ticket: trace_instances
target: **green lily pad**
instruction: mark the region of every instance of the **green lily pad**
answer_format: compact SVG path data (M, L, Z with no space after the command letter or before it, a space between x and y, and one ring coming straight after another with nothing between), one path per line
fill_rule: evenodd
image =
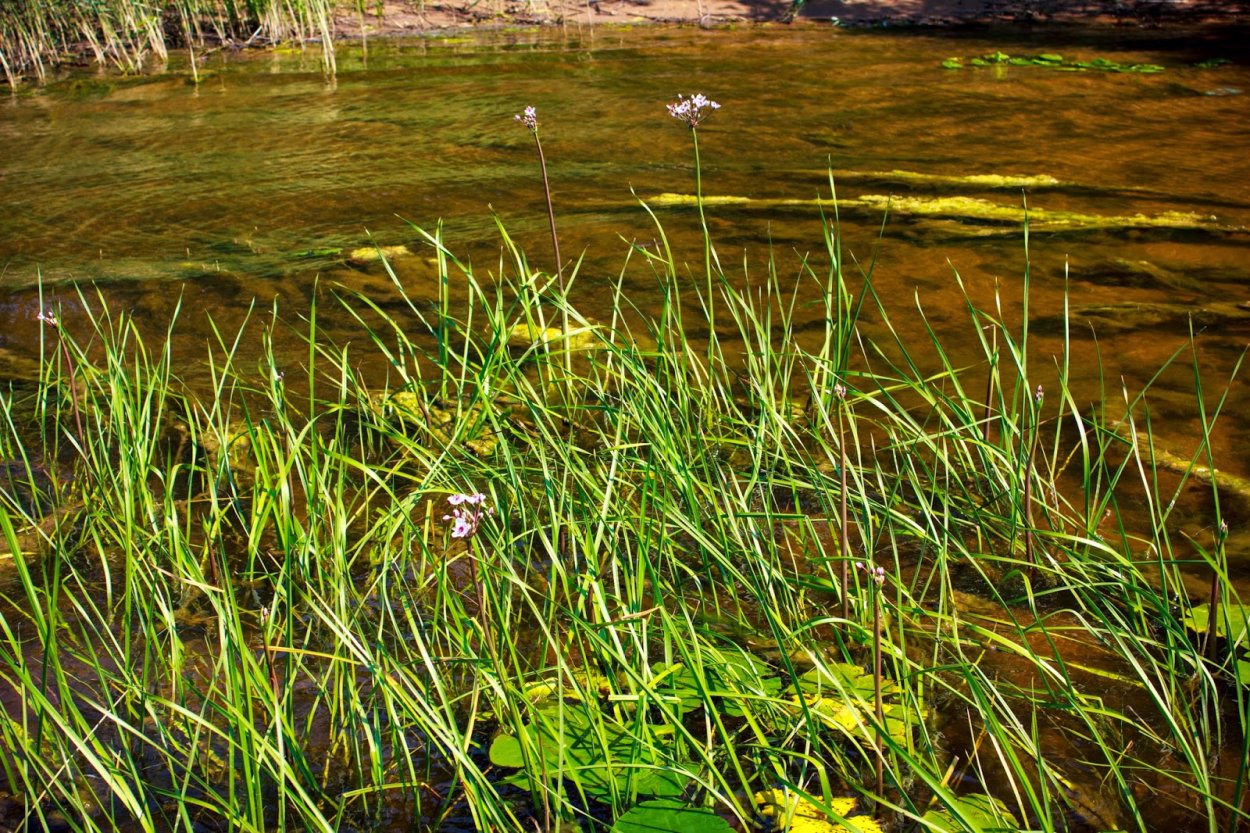
M799 794L786 789L770 788L755 794L754 799L765 822L765 829L790 833L883 833L884 829L880 822L871 816L857 812L857 799L849 797L834 797L828 803L827 808L833 815L832 819L823 809Z
M651 667L654 693L671 706L680 717L702 706L704 702L699 690L698 681L693 671L681 663L658 663Z
M970 830L986 833L1014 833L1020 829L1018 822L1001 801L988 795L976 794L955 798L945 806L925 813L921 820L935 830L961 831Z
M568 779L589 795L604 800L633 790L642 796L679 796L690 781L689 774L674 768L658 752L670 745L661 739L659 729L644 723L625 725L606 713L588 714L586 707L554 702L533 711L518 735L496 735L489 749L489 758L497 766L526 770L509 780L519 784L533 778L551 783Z
M642 802L619 817L611 829L613 833L666 833L671 830L683 833L728 833L734 829L724 819L707 809L688 806L676 800L662 798Z
M837 663L832 665L814 668L795 681L803 699L791 698L797 715L804 708L828 728L834 729L861 743L875 743L877 736L876 725L874 682L871 673L850 663ZM898 701L900 692L898 686L889 680L882 680L882 716L887 736L895 743L906 743L915 722L923 719L923 713L916 713Z
M670 702L681 715L702 707L709 698L722 713L731 716L742 716L748 703L753 700L772 699L781 691L782 681L771 666L757 657L739 649L706 649L702 657L704 668L704 682L702 686L694 670L681 663L654 665L652 669L655 693Z
M1216 636L1229 640L1236 645L1245 644L1247 632L1250 628L1250 608L1237 604L1221 604L1216 623ZM1190 608L1189 614L1182 619L1183 624L1190 630L1200 635L1206 635L1210 626L1210 607L1207 603Z

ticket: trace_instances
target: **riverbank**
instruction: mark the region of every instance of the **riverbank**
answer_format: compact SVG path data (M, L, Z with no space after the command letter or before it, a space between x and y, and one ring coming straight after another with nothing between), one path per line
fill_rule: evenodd
M710 25L777 22L818 23L854 27L914 26L941 27L1010 24L1076 23L1144 27L1245 23L1250 6L1249 0L1045 0L806 0L796 9L792 0L461 0L427 3L410 0L386 0L370 4L368 13L346 12L335 17L336 31L340 36L392 36L484 25L575 25L668 23Z

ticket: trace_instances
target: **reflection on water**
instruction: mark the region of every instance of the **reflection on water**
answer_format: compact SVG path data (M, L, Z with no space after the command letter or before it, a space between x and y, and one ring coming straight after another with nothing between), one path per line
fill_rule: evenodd
M27 356L36 334L34 283L73 307L69 281L92 280L160 330L176 301L183 307L180 361L189 377L204 351L206 311L227 329L242 320L253 300L293 317L307 306L315 281L364 289L385 302L389 282L378 266L351 266L332 250L420 240L406 221L430 228L442 220L449 245L489 272L499 268L495 215L549 269L541 188L528 134L511 120L526 104L538 107L565 251L586 254L573 298L588 315L602 315L631 240L651 242L656 232L634 197L692 190L690 139L662 107L680 92L704 91L725 105L700 132L707 194L806 199L829 195L829 168L842 172L837 195L968 196L1006 205L1114 216L1191 211L1232 229L1250 226L1249 96L1250 73L1225 41L1127 32L871 33L829 29L647 30L600 28L374 44L367 55L344 49L336 78L326 78L311 57L273 53L214 60L197 87L178 69L150 77L81 76L23 94L0 105L0 170L9 208L0 218L0 300L11 323L0 334L0 356ZM1044 378L1070 324L1074 361L1088 370L1082 396L1139 388L1195 329L1210 392L1232 371L1250 332L1245 233L1138 230L1033 234L1029 251L1034 360ZM842 214L846 245L862 264L875 258L874 283L895 304L894 323L907 337L926 338L920 318L908 314L914 293L956 357L975 355L955 271L975 301L991 307L1000 293L1006 318L1016 322L1026 253L1017 228L949 218L883 217L877 211ZM822 251L817 209L779 212L709 208L709 220L724 264L750 256L759 275L770 245L785 275L798 275L798 256ZM943 59L1001 50L1163 65L1160 74L1071 73L1037 67L941 68ZM1192 373L1184 364L1156 383L1154 428L1183 455L1193 452ZM701 254L692 211L659 211L680 258L696 263ZM621 279L628 296L646 311L656 279L637 259ZM1222 466L1250 472L1237 430L1224 430L1216 450ZM1053 177L1021 190L958 179L979 173ZM415 296L433 295L429 267L418 258L400 270ZM1228 413L1245 411L1245 396L1235 389ZM1229 57L1234 63L1204 70L1195 63ZM324 334L340 332L321 306Z

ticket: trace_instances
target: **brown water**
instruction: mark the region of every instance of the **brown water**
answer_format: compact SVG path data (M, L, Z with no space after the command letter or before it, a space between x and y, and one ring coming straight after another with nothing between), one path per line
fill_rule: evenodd
M311 52L214 57L198 87L177 63L149 76L80 75L0 102L0 180L7 210L0 216L1 375L20 376L37 340L38 284L73 311L72 284L88 281L160 332L180 298L179 371L193 379L203 359L209 313L228 330L255 300L293 319L306 308L316 280L387 294L381 269L354 267L316 250L418 241L407 221L429 228L442 220L449 245L487 271L497 271L499 245L492 210L529 250L536 266L550 268L542 192L530 136L511 119L527 104L538 106L565 253L586 255L573 300L589 316L604 316L630 240L652 241L656 231L633 197L693 190L689 136L663 109L680 92L704 91L725 106L700 130L706 194L805 199L828 195L828 168L839 171L838 195L969 196L1018 207L1021 191L947 182L920 184L871 172L903 171L954 178L977 174L1049 175L1066 185L1028 189L1029 207L1114 216L1181 211L1210 215L1229 231L1083 231L1031 236L1033 356L1043 383L1062 344L1065 288L1070 292L1078 399L1140 388L1194 330L1208 394L1213 402L1250 338L1250 235L1236 229L1250 226L1250 65L1239 35L1109 29L957 32L858 32L813 28L531 31L380 44L342 50L337 77L325 77ZM958 361L978 356L953 274L958 270L975 301L989 306L999 290L1008 322L1018 322L1026 249L1016 227L896 217L884 224L877 210L842 213L847 248L861 261L877 258L874 280L903 335L918 345L926 336L914 306L917 299ZM785 211L712 207L708 220L731 277L745 254L758 277L771 243L784 277L797 275L798 255L822 250L818 212L809 206ZM1151 400L1153 427L1170 450L1188 456L1197 445L1192 371L1186 359L1157 382ZM941 69L942 59L997 51L1160 64L1161 74L1063 72L1037 67ZM1248 398L1236 382L1217 442L1220 466L1248 474L1250 455L1240 440ZM699 275L702 250L690 210L659 211L678 254ZM657 305L655 277L637 262L623 277L626 295L644 311ZM432 296L431 268L418 259L398 268L415 297ZM1227 505L1236 550L1250 506ZM349 337L351 322L330 319L321 305L325 337ZM1208 70L1194 64L1223 57L1233 63ZM306 349L279 342L295 362Z
M587 255L573 300L587 315L604 317L630 240L651 241L656 231L633 197L692 190L689 137L662 109L679 92L704 91L725 106L701 131L707 193L793 199L828 195L828 167L839 170L838 195L970 196L1018 206L1021 192L947 182L922 185L870 172L904 171L951 178L979 174L1049 175L1069 185L1028 190L1030 207L1115 216L1181 211L1214 215L1227 232L1091 231L1031 236L1032 350L1039 381L1062 344L1065 287L1070 293L1078 397L1091 402L1104 382L1114 402L1122 385L1134 392L1195 332L1209 400L1214 402L1250 338L1250 236L1235 229L1250 226L1250 69L1237 41L1177 33L1047 31L927 34L778 28L739 30L610 30L489 34L465 39L370 45L367 63L359 51L340 52L338 77L328 80L311 57L272 53L222 61L198 87L178 67L147 77L80 76L0 102L0 181L7 209L0 216L0 377L23 378L38 348L39 285L74 314L74 285L94 281L105 296L159 334L180 301L179 372L195 381L211 336L209 315L229 329L255 300L293 320L307 308L317 280L369 291L383 303L391 290L378 266L350 266L322 249L418 241L405 219L430 228L442 219L449 245L495 271L499 248L491 206L541 267L549 267L542 195L529 136L511 120L527 103L539 107L565 252ZM926 356L917 298L952 354L970 362L978 355L953 273L957 271L977 302L990 306L998 289L1008 321L1018 322L1025 255L1021 232L983 224L894 217L882 229L879 212L844 212L846 245L862 262L877 258L874 280L901 333ZM784 277L796 275L799 255L822 250L817 211L712 207L708 219L731 277L745 250L759 276L771 242ZM1184 361L1161 377L1149 402L1159 444L1188 456L1197 443L1192 369ZM1161 64L1159 75L1068 73L1034 67L943 70L941 60L999 50ZM1242 440L1248 396L1238 380L1216 439L1220 465L1250 475L1250 454ZM691 211L661 210L659 215L698 288L702 248ZM1223 503L1241 576L1250 578L1250 502L1232 497ZM658 304L653 275L632 266L622 277L628 296L645 311ZM419 259L396 264L415 297L432 297L431 268ZM323 303L321 331L329 338L348 339L354 328ZM1182 520L1196 534L1211 520L1201 496L1193 496ZM1102 663L1098 647L1082 643L1069 650L1089 666ZM990 655L986 673L1012 675L1009 657ZM276 346L294 364L307 350L293 338ZM1231 66L1200 70L1192 64L1214 56L1234 59ZM1051 748L1069 749L1067 736L1046 739Z

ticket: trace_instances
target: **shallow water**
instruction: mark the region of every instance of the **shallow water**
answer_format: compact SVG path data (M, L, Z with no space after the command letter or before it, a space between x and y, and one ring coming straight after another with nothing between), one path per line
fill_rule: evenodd
M1181 363L1159 379L1150 399L1152 426L1169 449L1184 457L1197 448L1192 361L1185 348L1192 322L1208 400L1213 404L1250 338L1250 162L1244 128L1250 121L1250 69L1237 36L1107 29L924 33L776 27L720 30L603 28L490 33L343 48L335 78L324 76L313 52L210 56L197 86L178 57L144 77L79 74L0 102L0 174L8 209L0 218L0 304L9 323L0 333L0 373L20 377L37 341L38 282L74 316L73 282L95 281L105 296L134 311L158 334L179 302L178 370L194 380L211 336L208 314L229 331L255 302L294 321L307 307L317 280L385 296L388 282L379 267L353 267L322 250L419 241L409 222L430 229L442 220L448 245L488 272L499 270L497 215L541 269L551 267L541 187L530 135L511 120L527 104L538 106L565 256L585 254L573 300L588 316L607 316L615 281L644 312L659 304L655 277L635 259L622 276L629 240L653 242L656 231L635 198L693 190L689 136L662 107L679 92L703 91L725 106L700 130L705 194L805 199L829 195L829 170L838 171L838 195L968 196L1006 205L1111 216L1190 212L1213 218L1222 231L1135 230L1034 233L1030 240L1032 352L1039 383L1053 379L1053 359L1070 324L1078 398L1122 400L1121 386L1135 392L1178 349ZM880 209L842 212L846 247L863 264L875 258L874 282L905 339L926 339L916 300L958 362L977 356L955 271L978 303L991 307L1000 292L1006 321L1018 322L1026 256L1020 229L955 219L883 218ZM797 275L800 254L822 255L819 212L811 206L788 209L709 207L709 223L728 272L746 256L758 278L771 245L786 279ZM998 51L1161 65L1160 74L1063 72L1036 66L942 69L942 60ZM1239 436L1248 398L1235 384L1217 439L1220 467L1250 474L1250 456ZM690 210L659 209L679 259L691 263L691 289L700 285L702 248ZM954 178L977 174L1047 175L1064 184L1025 190L877 175L891 170ZM433 296L432 269L420 257L396 268L415 297ZM348 337L351 322L335 320L321 304L321 327L327 338ZM1224 506L1239 553L1237 525L1250 511L1235 500ZM296 360L307 349L278 335L277 350ZM1194 65L1213 57L1233 62L1207 70ZM819 312L799 305L799 327Z
M1105 386L1110 413L1186 343L1193 323L1208 402L1214 406L1250 337L1250 162L1244 130L1250 118L1250 69L1235 40L1133 31L851 32L811 27L703 31L607 29L509 33L379 44L341 50L337 77L324 77L313 54L213 56L198 87L179 64L136 79L84 74L0 102L0 177L7 199L0 225L0 378L23 379L37 353L39 304L60 301L76 327L74 286L91 282L157 337L179 304L178 373L195 382L213 335L208 316L228 331L257 303L260 322L273 302L298 331L317 282L366 291L382 304L395 295L379 265L353 266L324 250L420 241L408 221L432 229L441 219L449 245L487 272L498 271L499 245L493 210L541 268L551 268L541 187L530 136L511 120L528 103L539 107L565 254L586 257L572 296L585 314L606 318L617 279L644 312L658 306L657 280L636 258L625 268L627 240L651 243L656 231L635 198L693 189L689 137L662 109L679 92L703 91L725 105L700 131L707 194L806 199L829 194L829 169L837 170L838 196L967 197L1103 216L1191 212L1216 218L1220 231L1084 231L1030 235L1031 349L1037 383L1052 384L1054 358L1070 325L1078 404L1094 401ZM920 360L933 358L916 302L974 381L985 379L955 271L978 303L991 307L998 291L1007 322L1018 323L1026 257L1022 230L962 219L894 216L883 224L880 210L845 210L841 217L848 250L863 264L875 258L874 283ZM785 279L795 277L800 254L822 255L820 216L815 208L712 207L707 212L722 261L733 276L745 250L753 280L764 274L770 244ZM1184 354L1148 399L1158 445L1183 458L1197 447L1192 361ZM1069 73L1038 67L940 68L943 59L999 51L1160 64L1161 74ZM691 264L688 322L707 335L692 294L702 283L697 219L689 209L657 209L679 258ZM1248 396L1237 382L1216 435L1219 465L1250 476L1250 453L1241 440ZM1243 585L1250 580L1250 496L1225 495L1222 504ZM1195 536L1213 521L1203 486L1183 495L1173 521ZM973 174L1047 175L1064 184L1020 190L953 181ZM433 297L433 270L421 255L395 264L413 297ZM325 338L348 339L354 325L322 294L319 329ZM1063 650L1069 661L1116 670L1101 647L1073 637ZM1027 686L1012 655L990 653L985 672ZM297 364L308 349L280 327L272 330L280 357ZM1074 761L1087 757L1070 732L1045 741ZM972 725L967 738L947 715L950 749L976 746ZM799 339L807 338L820 306L798 305ZM1132 697L1097 677L1081 684L1132 704ZM1052 625L1083 637L1081 622L1055 615ZM1193 64L1222 56L1235 63L1208 70ZM242 367L254 367L260 339L252 339ZM410 807L395 807L396 827L409 825ZM918 182L890 171L951 178ZM1195 598L1205 590L1205 575L1193 575ZM972 596L960 608L975 616Z

